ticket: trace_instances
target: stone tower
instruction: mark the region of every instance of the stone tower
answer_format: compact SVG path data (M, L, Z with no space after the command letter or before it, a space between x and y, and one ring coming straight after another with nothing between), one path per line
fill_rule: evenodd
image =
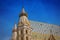
M19 16L19 21L17 27L17 40L31 40L31 30L30 23L27 17L28 17L23 7L22 10Z
M17 27L15 23L12 33L12 40L17 40Z

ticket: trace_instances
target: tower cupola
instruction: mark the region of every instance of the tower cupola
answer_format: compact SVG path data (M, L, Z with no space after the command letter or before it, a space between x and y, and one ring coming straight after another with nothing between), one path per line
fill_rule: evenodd
M19 21L18 26L27 25L28 25L29 27L30 23L27 17L27 13L25 11L23 7L22 10L19 16Z
M21 13L19 16L19 17L24 16L28 17L27 16L27 15L23 7Z

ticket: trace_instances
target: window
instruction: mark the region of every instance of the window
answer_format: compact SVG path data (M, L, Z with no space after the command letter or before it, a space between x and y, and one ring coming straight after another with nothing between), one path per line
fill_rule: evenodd
M27 29L26 31L26 35L28 33Z
M28 40L28 37L26 37L26 40Z
M21 37L21 40L23 40L23 37Z
M21 30L21 34L23 34L23 30Z

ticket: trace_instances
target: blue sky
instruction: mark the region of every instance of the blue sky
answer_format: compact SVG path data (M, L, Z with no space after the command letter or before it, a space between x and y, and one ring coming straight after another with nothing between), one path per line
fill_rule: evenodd
M41 22L45 22L51 24L53 24L60 25L60 0L24 0L24 7L28 15L29 20L33 20ZM22 7L22 0L0 0L0 40L5 40L3 38L7 39L4 37L10 37L11 36L11 32L14 25L14 23L18 23L19 14L20 14Z

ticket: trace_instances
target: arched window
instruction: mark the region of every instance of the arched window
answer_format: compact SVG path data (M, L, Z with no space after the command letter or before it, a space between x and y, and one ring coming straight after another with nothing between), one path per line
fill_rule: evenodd
M23 30L21 30L21 34L23 34Z
M23 40L23 37L21 37L21 40Z
M26 31L26 35L28 33L27 29Z
M26 37L26 40L28 40L28 37Z

